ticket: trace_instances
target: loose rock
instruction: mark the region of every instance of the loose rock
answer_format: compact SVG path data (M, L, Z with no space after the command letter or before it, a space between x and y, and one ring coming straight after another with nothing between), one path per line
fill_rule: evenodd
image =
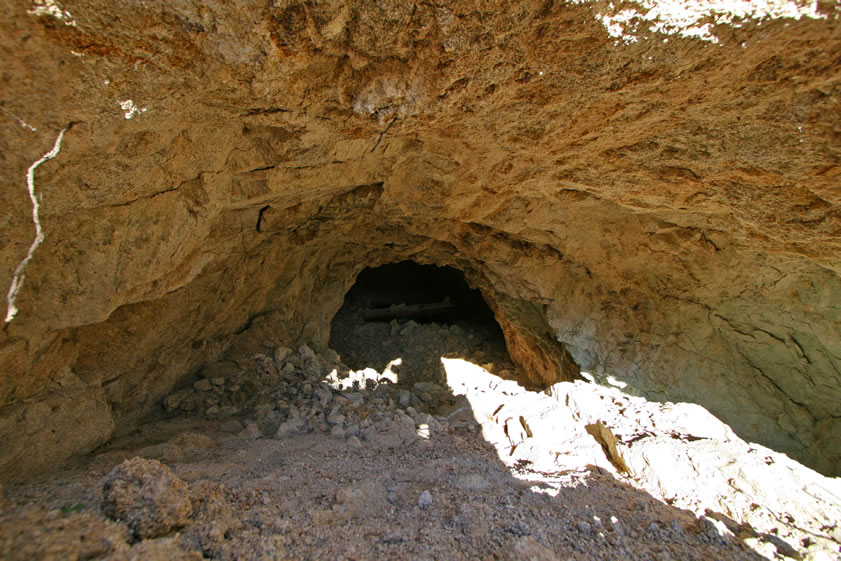
M110 472L103 482L103 512L110 518L125 522L135 535L141 538L150 538L164 535L188 522L188 517L192 509L187 486L184 482L172 473L168 467L155 460L135 458L125 461Z

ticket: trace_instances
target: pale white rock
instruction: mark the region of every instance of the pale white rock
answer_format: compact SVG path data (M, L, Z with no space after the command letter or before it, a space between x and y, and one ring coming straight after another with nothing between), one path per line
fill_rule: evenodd
M425 509L431 506L433 501L431 493L427 490L424 490L421 494L418 500L418 505L421 509Z

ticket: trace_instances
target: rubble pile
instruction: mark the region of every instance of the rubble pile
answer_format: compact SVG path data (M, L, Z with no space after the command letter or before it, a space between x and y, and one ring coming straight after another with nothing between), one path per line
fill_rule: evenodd
M4 488L5 505L0 520L0 558L12 561L35 559L161 560L394 559L613 560L795 559L837 561L840 482L820 475L778 453L742 441L703 408L688 404L659 404L589 382L558 383L539 393L488 371L509 369L508 363L482 365L455 355L486 359L499 350L489 346L438 358L441 367L404 375L393 351L439 353L441 341L468 334L461 327L408 323L385 325L395 335L367 353L385 369L347 367L334 350L317 353L304 344L294 351L275 339L265 323L243 333L220 362L204 368L197 378L162 399L160 415L143 423L138 431L114 440L64 473ZM405 336L420 333L435 335L425 339Z

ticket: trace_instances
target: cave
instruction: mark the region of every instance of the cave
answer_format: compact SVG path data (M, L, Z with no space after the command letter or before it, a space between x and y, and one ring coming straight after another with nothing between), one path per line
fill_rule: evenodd
M0 342L0 481L25 481L106 452L156 419L187 413L264 440L302 412L292 398L259 403L265 380L281 377L284 391L335 393L439 417L419 395L442 402L420 377L391 384L380 356L372 364L347 337L347 325L369 339L425 333L487 342L487 349L434 357L439 368L484 369L493 385L556 398L584 385L660 404L693 404L728 426L724 440L753 443L833 482L841 473L841 167L841 41L838 2L746 2L742 11L687 2L445 2L441 5L392 2L156 3L18 0L0 24L0 183L0 283L6 295ZM593 417L587 424L608 455L618 455L608 422ZM326 405L306 425L330 434ZM532 431L515 416L506 429Z
M528 384L528 379L515 367L507 353L504 334L492 311L479 290L470 288L461 271L449 266L422 265L412 261L402 261L362 270L345 296L343 304L332 321L329 347L340 355L344 363L355 370L370 368L382 371L387 368L399 376L396 381L400 384L409 386L418 381L444 383L446 375L440 358L469 358L475 362L496 365L493 369Z
M461 272L451 267L437 267L433 265L422 265L409 261L405 261L372 268L365 268L358 276L353 286L345 296L344 303L338 314L360 312L363 321L416 321L422 323L433 322L451 324L461 322L494 325L493 313L478 291L468 286Z

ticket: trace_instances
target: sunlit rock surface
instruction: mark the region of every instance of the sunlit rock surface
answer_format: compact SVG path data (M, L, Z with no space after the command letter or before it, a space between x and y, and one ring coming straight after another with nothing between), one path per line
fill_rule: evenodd
M600 380L608 372L638 395L699 403L728 423L739 436L784 452L826 474L841 471L841 292L839 251L841 47L837 2L740 2L730 11L700 12L694 2L640 3L628 13L601 2L492 3L452 1L443 6L397 2L297 2L135 3L10 0L0 25L0 180L2 184L0 286L8 289L0 347L0 474L16 477L96 446L117 431L127 431L185 376L222 355L236 332L268 313L285 327L279 338L323 349L345 292L361 268L404 259L458 267L494 309L515 357L544 386L565 379L564 354ZM34 168L63 132L60 151ZM36 221L43 228L44 240L36 244Z
M796 558L800 554L809 559L835 559L839 552L841 530L835 521L841 519L841 480L827 478L770 449L739 439L729 427L698 405L685 403L657 403L625 394L621 390L580 381L556 383L543 393L525 391L513 381L500 379L468 361L444 358L448 384L455 395L463 395L466 402L465 413L473 416L486 440L494 446L501 461L514 470L527 467L531 473L545 473L547 482L555 481L557 472L575 473L590 465L618 476L628 476L635 485L671 505L710 519L722 535L738 537L769 559L778 554Z

